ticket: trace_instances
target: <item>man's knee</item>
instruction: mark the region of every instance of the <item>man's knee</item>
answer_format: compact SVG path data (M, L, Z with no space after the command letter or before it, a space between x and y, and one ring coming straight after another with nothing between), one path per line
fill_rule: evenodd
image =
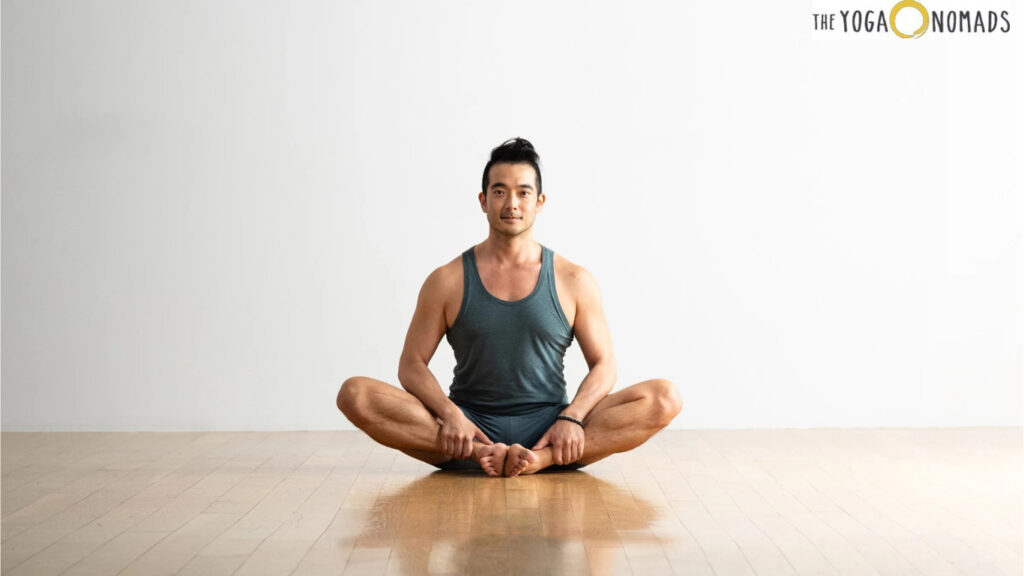
M650 381L654 403L653 417L656 423L660 427L665 427L678 415L682 408L682 401L675 385L670 381L666 379L658 379Z
M364 377L350 377L342 385L337 396L337 405L340 411L352 422L358 426L365 417L365 412L367 392L369 387L369 383Z

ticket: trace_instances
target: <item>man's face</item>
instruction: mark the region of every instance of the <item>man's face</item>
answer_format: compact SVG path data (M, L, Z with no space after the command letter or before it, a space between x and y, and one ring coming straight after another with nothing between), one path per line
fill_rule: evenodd
M545 194L538 194L536 174L531 164L519 163L513 164L499 163L493 165L489 171L489 183L486 195L480 192L479 199L482 209L486 213L490 226L495 232L507 236L516 236L531 229L536 216L542 209L545 199Z

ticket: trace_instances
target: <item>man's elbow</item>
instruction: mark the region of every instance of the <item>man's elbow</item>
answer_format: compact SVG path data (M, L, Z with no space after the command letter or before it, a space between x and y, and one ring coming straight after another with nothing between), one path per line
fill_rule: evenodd
M598 362L607 376L603 380L603 389L604 395L609 395L614 388L617 380L617 367L613 359L602 362Z
M410 368L407 361L403 358L399 363L397 374L397 379L399 383L403 388L407 389L406 381L408 381Z
M397 375L397 381L402 389L408 391L408 387L406 383L408 378L407 374L400 368Z
M425 365L423 362L413 358L403 358L399 361L398 374L398 380L403 389L410 391L409 383L416 381L417 376L420 372L420 368Z

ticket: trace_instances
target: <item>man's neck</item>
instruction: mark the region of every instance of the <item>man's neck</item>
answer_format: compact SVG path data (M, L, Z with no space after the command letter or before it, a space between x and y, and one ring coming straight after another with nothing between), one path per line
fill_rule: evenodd
M537 260L540 253L540 245L530 233L512 237L508 237L496 234L492 231L488 238L478 246L478 255L488 259L493 259L500 265L521 265Z

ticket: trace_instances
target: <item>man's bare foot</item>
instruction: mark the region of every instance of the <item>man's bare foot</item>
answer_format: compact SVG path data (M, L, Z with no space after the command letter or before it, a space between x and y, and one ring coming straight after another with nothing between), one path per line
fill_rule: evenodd
M539 469L540 459L534 452L526 448L520 444L516 443L509 447L504 469L504 475L508 477L514 477L523 474L531 474L535 472Z
M509 450L508 446L502 443L498 443L487 445L479 443L475 445L472 458L479 463L486 473L491 476L502 476L504 469L507 455Z

